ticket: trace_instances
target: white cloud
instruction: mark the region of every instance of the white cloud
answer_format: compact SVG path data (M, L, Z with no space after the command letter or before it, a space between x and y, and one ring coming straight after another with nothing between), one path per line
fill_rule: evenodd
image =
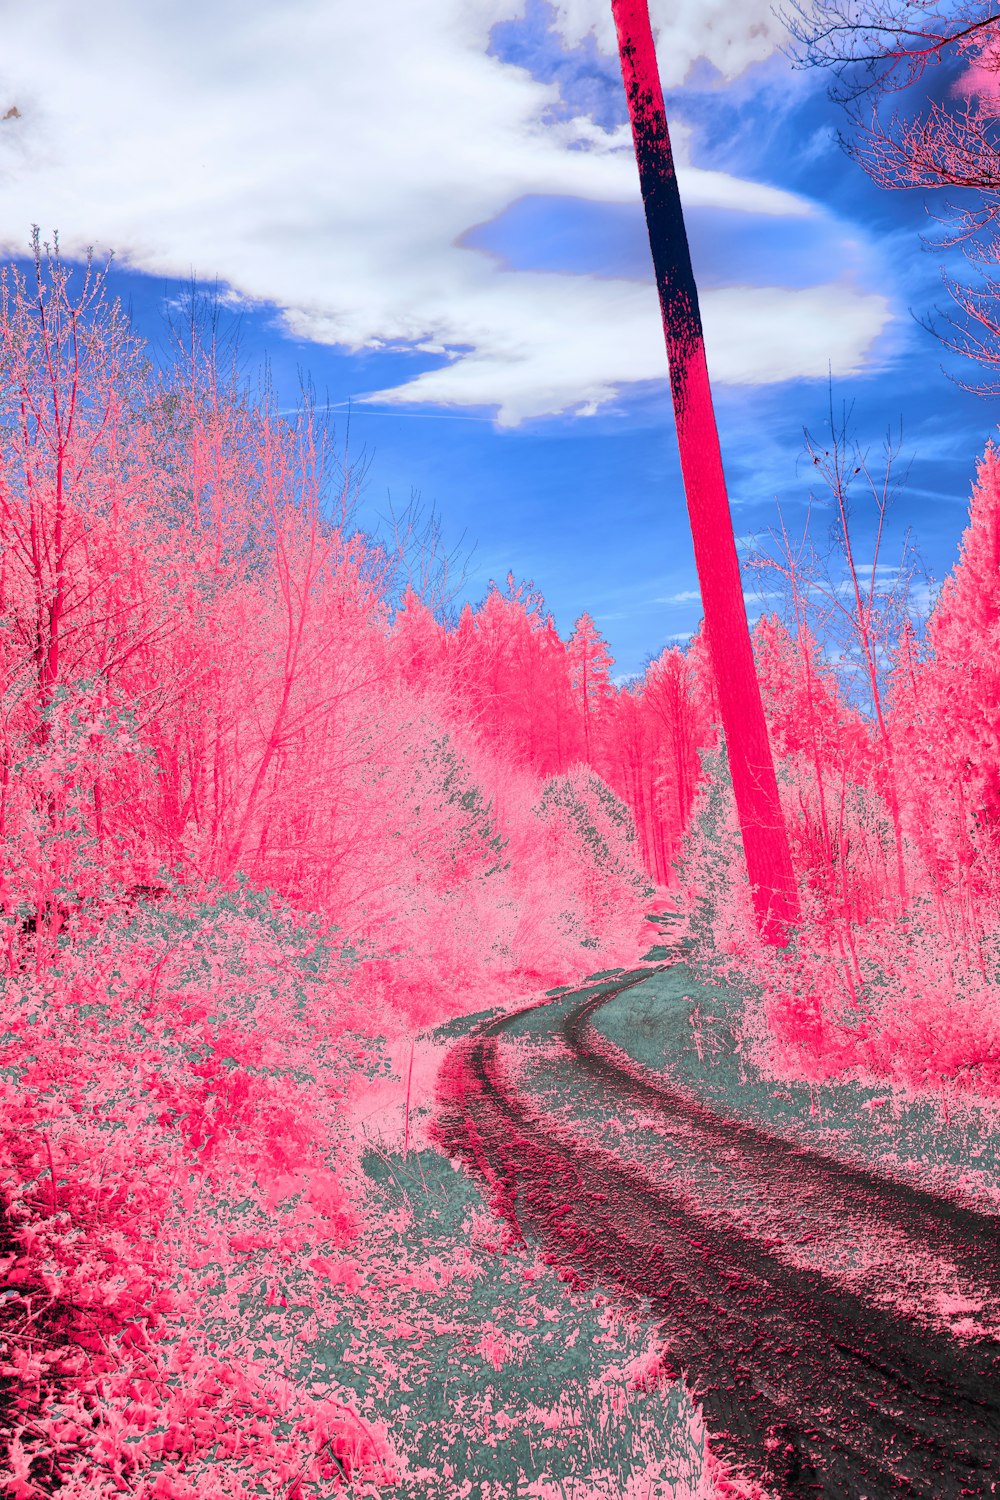
M878 582L890 578L894 580L900 576L901 567L900 563L876 563L873 568ZM859 578L863 578L866 574L870 576L873 570L872 560L867 561L855 559L855 568Z
M451 354L449 365L376 399L498 408L500 423L571 410L593 411L629 381L664 377L662 339L652 286L564 274L508 271L458 240L525 194L566 195L607 202L635 202L639 191L628 131L605 132L589 119L553 121L557 89L486 53L492 24L522 14L524 0L369 0L362 8L320 0L202 0L141 7L128 0L96 0L80 10L57 0L34 0L5 14L0 70L0 115L14 105L19 115L0 122L0 247L23 254L31 222L58 229L65 253L113 248L126 266L164 276L219 278L243 299L277 307L294 335L351 348L416 347ZM889 313L883 299L829 286L804 292L729 288L705 295L705 318L715 379L740 383L765 381L858 369ZM670 24L671 69L701 52L731 73L772 45L753 4L735 25L714 0L686 0ZM680 131L677 156L686 200L781 216L813 212L810 203L778 189L691 167ZM564 35L583 24L587 12L563 7Z
M678 606L701 602L701 595L699 590L685 590L672 595L655 598L652 602L656 604L671 606ZM783 597L780 593L772 592L743 592L744 603L757 607L761 605L761 601L775 600Z
M380 402L429 402L446 405L498 405L498 423L510 427L528 418L573 410L590 415L632 381L666 380L666 358L655 287L633 281L495 270L484 257L483 268L468 278L475 290L453 288L452 297L468 296L465 326L473 347L446 365L394 388L370 393L368 399ZM804 377L846 376L859 370L872 343L890 317L886 299L829 285L799 290L776 288L725 288L707 292L702 300L710 372L718 383L752 385Z
M746 68L771 56L788 38L788 30L775 14L771 0L693 0L650 0L649 10L662 82L667 89L683 83L692 65L701 58L710 61L727 80L739 76ZM552 0L556 14L555 28L567 46L574 47L591 35L604 55L617 55L617 42L610 4L605 0Z

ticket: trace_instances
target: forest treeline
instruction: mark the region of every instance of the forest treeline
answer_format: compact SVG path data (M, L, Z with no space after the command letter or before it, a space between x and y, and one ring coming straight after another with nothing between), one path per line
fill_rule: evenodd
M626 809L592 769L604 764L607 659L592 631L557 657L536 653L536 619L524 603L491 596L472 622L443 637L411 595L397 614L393 595L398 559L351 524L352 474L338 472L323 423L307 405L294 420L279 415L272 391L247 392L202 327L179 331L171 360L155 368L93 275L75 301L60 264L40 268L34 292L9 272L0 313L0 370L6 401L0 460L0 644L4 688L0 743L0 849L9 969L23 962L25 923L32 928L36 954L74 916L98 915L134 887L201 888L243 881L331 919L386 975L394 1006L414 1020L445 1012L492 975L515 975L528 986L631 951L646 881Z
M35 279L0 272L0 873L0 1244L6 1296L0 1308L0 1478L11 1495L174 1497L314 1493L353 1476L388 1484L394 1467L385 1423L331 1377L300 1380L283 1307L335 1304L340 1283L378 1291L380 1274L353 1254L364 1219L363 1128L394 1045L419 1025L520 997L641 955L643 912L653 893L628 808L596 768L607 760L608 666L592 631L553 658L551 713L512 678L511 648L530 642L523 669L533 671L537 611L524 599L491 598L450 637L414 597L397 598L402 558L353 524L354 475L337 463L324 422L308 401L289 419L268 386L250 391L209 317L176 324L155 362L93 268L73 271L36 242Z
M353 526L353 475L338 466L324 422L307 401L294 419L279 413L273 390L250 391L205 320L173 326L171 355L155 364L92 269L74 294L68 269L40 252L33 288L9 268L0 307L4 423L0 453L0 662L0 887L10 971L23 962L27 926L37 954L73 913L98 912L135 887L250 884L333 921L382 976L394 1011L424 1020L483 982L537 984L626 956L651 885L670 886L697 799L708 797L719 716L705 641L663 651L636 681L615 685L608 648L587 612L564 641L532 586L509 580L447 622L412 587L399 591L400 557ZM798 881L809 914L801 937L835 953L840 993L857 1009L870 984L858 955L858 930L882 923L930 925L984 978L998 878L997 455L991 446L983 459L960 557L921 635L907 617L891 631L878 604L878 567L867 580L854 557L840 470L832 474L846 570L834 589L850 628L838 661L817 645L815 577L780 566L785 612L761 617L752 636ZM735 845L714 907L735 922L742 865ZM684 880L699 885L689 850Z
M352 525L353 475L338 466L324 422L307 402L296 418L280 415L273 390L249 390L204 319L173 326L171 356L154 364L93 271L74 295L68 269L40 252L34 288L8 270L0 310L4 424L0 454L0 661L0 887L10 971L24 961L26 925L38 951L73 914L98 913L135 888L251 885L332 920L382 976L392 1008L414 1020L447 1011L470 986L559 980L627 954L652 885L672 886L697 799L705 805L719 737L712 669L703 638L659 654L640 679L616 686L608 647L587 612L564 641L532 586L509 580L448 622L411 588L398 588L400 557ZM836 586L849 629L838 663L817 646L814 577L784 568L785 620L764 614L752 636L798 881L809 915L802 937L836 953L839 992L857 1007L868 982L857 954L856 930L921 914L984 975L999 873L997 457L991 446L983 459L960 559L920 637L909 619L890 632L872 577L855 565L843 494L839 498L845 573ZM714 908L735 923L742 864L735 845ZM683 879L700 884L689 850Z

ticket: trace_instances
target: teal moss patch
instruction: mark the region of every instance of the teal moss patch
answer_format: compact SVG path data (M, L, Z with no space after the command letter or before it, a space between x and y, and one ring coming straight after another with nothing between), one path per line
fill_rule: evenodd
M632 1389L622 1367L655 1345L655 1326L640 1310L627 1316L598 1291L575 1292L531 1249L503 1248L504 1228L489 1213L472 1180L430 1149L407 1157L370 1151L362 1160L370 1185L366 1230L358 1258L370 1277L374 1295L337 1286L318 1308L291 1304L278 1315L286 1336L290 1322L297 1330L291 1379L349 1391L366 1420L383 1424L410 1473L381 1492L392 1497L515 1497L540 1480L562 1485L570 1497L588 1476L609 1500L658 1460L669 1479L696 1485L704 1467L703 1440L691 1431L693 1408L684 1387L651 1380L649 1389ZM277 1311L261 1309L262 1333ZM500 1347L500 1369L490 1353Z
M679 961L608 1003L590 1018L595 1030L648 1069L690 1090L715 1108L806 1142L815 1149L892 1169L902 1163L921 1175L929 1186L956 1186L956 1170L973 1174L967 1186L974 1189L976 1176L1000 1179L1000 1138L973 1117L944 1123L931 1102L907 1098L886 1088L846 1081L820 1084L766 1079L744 1056L741 1029L743 995L701 974L689 963Z

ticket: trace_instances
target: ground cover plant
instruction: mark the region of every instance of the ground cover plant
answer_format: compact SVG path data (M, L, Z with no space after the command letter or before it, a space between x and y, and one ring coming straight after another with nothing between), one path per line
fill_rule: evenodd
M299 1306L302 1379L320 1372L349 1382L376 1412L390 1400L396 1413L397 1476L392 1493L417 1496L462 1494L595 1497L755 1495L757 1491L711 1450L690 1393L668 1373L657 1326L641 1308L626 1310L603 1288L583 1287L534 1248L513 1243L507 1225L492 1212L466 1174L427 1143L433 1097L414 1086L407 1102L404 1067L378 1096L376 1111L365 1098L364 1164L375 1206L361 1240L363 1275L378 1281L378 1303L358 1288ZM416 1076L431 1080L445 1048L483 1016L425 1033L417 1042Z

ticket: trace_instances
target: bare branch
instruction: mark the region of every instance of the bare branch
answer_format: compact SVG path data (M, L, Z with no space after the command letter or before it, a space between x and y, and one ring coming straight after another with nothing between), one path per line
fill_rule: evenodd
M996 5L961 0L812 0L812 4L796 2L784 18L797 45L791 53L795 65L828 67L837 78L830 95L844 106L853 129L853 139L840 139L848 153L878 185L891 190L914 189L952 194L935 217L944 232L926 243L940 250L959 246L975 271L1000 261L1000 18ZM954 311L936 316L945 324L945 332L930 319L917 319L948 349L991 370L1000 365L1000 281L985 273L966 285L943 273ZM991 376L977 382L955 381L961 388L985 395L996 394L997 380ZM915 108L909 116L897 107L885 110L886 99L911 90ZM933 96L923 75L931 67L944 68L944 79Z

